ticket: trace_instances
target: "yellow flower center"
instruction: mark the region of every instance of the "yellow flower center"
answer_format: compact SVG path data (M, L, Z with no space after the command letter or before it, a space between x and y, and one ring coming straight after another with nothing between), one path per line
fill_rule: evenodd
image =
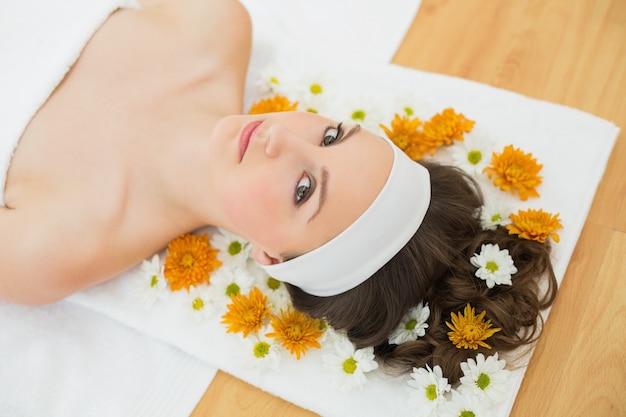
M350 357L343 362L343 371L348 374L354 374L357 368L357 361L352 357Z
M279 83L278 79L274 77L270 77L270 82L271 84L275 84L278 85Z
M237 295L240 291L240 287L235 283L230 283L226 288L226 289L225 293L228 297Z
M437 388L435 384L431 384L426 387L426 397L431 401L432 401L438 398L437 392Z
M150 287L151 286L153 288L158 284L159 280L157 276L158 275L153 275L151 279Z
M417 320L413 319L412 319L408 321L405 326L405 329L410 331L414 329L415 328L417 324Z
M323 93L322 92L322 86L316 83L310 86L310 92L315 95Z
M357 110L353 112L351 118L356 121L364 121L366 116L366 113L362 110Z
M407 107L404 108L405 113L408 117L413 116L414 112L412 108L407 106Z
M481 373L477 379L476 384L481 390L485 390L490 384L490 378L487 374L483 373Z
M242 246L240 242L238 241L234 241L230 243L228 247L228 253L232 256L234 256L240 253L242 249Z
M303 330L301 326L299 324L295 324L287 329L286 330L286 335L289 340L294 341L298 341L302 338L303 334Z
M183 267L187 268L191 268L194 266L195 260L192 254L187 253L183 255L180 262Z
M471 150L467 155L467 159L470 164L475 165L476 165L481 162L482 158L482 154L480 150Z
M269 288L273 290L277 290L280 286L281 282L276 279L272 277L269 277L267 281L267 285Z
M262 358L266 356L269 353L270 349L270 344L266 342L262 341L261 341L257 343L256 343L253 350L254 352L254 356L258 358Z
M498 212L491 217L491 220L493 223L500 222L502 219L501 215Z
M195 298L192 303L192 306L194 310L198 311L203 309L204 307L204 301L200 298Z
M476 417L475 413L469 410L464 410L460 413L459 417Z
M485 270L486 268L489 272L494 273L499 270L499 267L497 263L493 261L488 261L485 266Z

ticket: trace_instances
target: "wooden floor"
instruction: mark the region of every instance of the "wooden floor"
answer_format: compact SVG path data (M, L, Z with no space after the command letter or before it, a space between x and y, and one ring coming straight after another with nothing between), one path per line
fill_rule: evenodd
M413 68L462 77L514 91L536 98L571 106L612 121L626 131L626 0L423 0L418 14L393 62ZM510 417L540 416L626 417L626 133L622 132L615 147L542 337L538 344ZM218 416L301 417L314 415L220 372L191 416L196 417Z

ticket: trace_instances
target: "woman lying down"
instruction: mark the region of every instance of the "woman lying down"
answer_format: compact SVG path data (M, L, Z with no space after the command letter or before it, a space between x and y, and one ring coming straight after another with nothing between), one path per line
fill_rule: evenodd
M209 225L225 229L247 240L253 247L253 257L271 276L287 284L294 307L344 332L357 347L374 347L379 360L393 370L410 372L414 367L439 366L452 383L462 376L459 364L468 358L468 349L459 349L449 338L451 314L461 314L469 304L492 326L475 326L477 344L472 354L510 351L537 339L539 312L553 303L557 286L550 259L550 245L510 235L504 227L484 231L479 218L484 199L475 181L456 168L431 162L415 162L390 141L357 125L305 112L244 114L243 97L251 43L250 19L243 6L234 0L142 0L139 7L119 7L97 28L62 81L32 117L18 137L2 139L13 141L14 153L7 167L0 216L0 299L19 304L46 304L113 278L165 247L173 238ZM506 285L490 285L476 276L477 267L468 261L486 245L506 250L514 267L514 278ZM390 337L407 313L421 303L430 307L425 336L401 344Z

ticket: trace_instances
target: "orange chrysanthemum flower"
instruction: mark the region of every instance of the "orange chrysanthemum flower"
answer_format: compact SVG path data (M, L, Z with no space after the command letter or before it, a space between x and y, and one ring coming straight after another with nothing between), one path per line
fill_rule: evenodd
M468 302L462 315L459 311L458 315L453 312L451 314L452 325L448 322L445 323L452 331L448 333L448 337L457 348L478 350L478 346L482 346L491 350L491 346L484 342L488 338L502 329L500 328L492 328L491 320L484 320L486 311L481 312L477 317L474 309Z
M288 307L286 311L281 309L279 315L272 317L271 322L274 332L268 334L265 336L274 338L285 348L299 360L301 356L310 348L321 348L318 338L324 333L324 331L319 319L313 319L308 315Z
M167 248L167 256L165 260L164 271L164 275L170 286L171 291L177 291L184 288L188 290L192 286L210 283L210 273L221 266L223 264L217 258L218 250L212 248L206 234L197 235L191 234L185 234L177 238L170 242Z
M537 163L536 159L530 153L526 153L519 149L515 149L512 145L507 145L501 154L493 152L491 164L482 171L487 174L490 179L495 176L494 185L505 191L510 191L512 195L517 191L521 200L525 201L529 196L536 197L540 197L535 188L542 183L542 177L538 175L543 165Z
M468 133L473 129L475 122L466 118L463 114L457 113L451 108L447 108L441 113L437 114L424 124L423 129L423 134L427 143L430 144L431 154L439 147L443 145L451 145L454 140L464 141L464 133Z
M412 118L395 114L394 118L391 122L390 128L382 124L379 125L383 130L389 139L393 142L408 155L411 159L416 160L422 159L426 149L421 142L423 142L423 136L419 129L422 123L418 118Z
M255 286L247 296L241 294L231 295L231 303L227 305L228 311L222 317L223 319L221 323L227 326L227 333L231 333L243 332L243 336L246 337L251 333L255 333L259 331L264 324L266 319L271 316L270 307L267 302L268 298Z
M276 112L293 111L297 109L298 102L291 102L287 97L280 95L276 95L266 99L262 99L252 105L252 106L248 113L251 114L260 114L265 113Z
M516 214L510 214L509 217L513 223L506 226L510 234L517 234L521 238L538 241L542 243L546 241L550 236L554 241L558 243L560 239L559 235L554 231L563 227L558 218L558 213L554 215L540 209L538 210L530 209L525 211L520 211Z

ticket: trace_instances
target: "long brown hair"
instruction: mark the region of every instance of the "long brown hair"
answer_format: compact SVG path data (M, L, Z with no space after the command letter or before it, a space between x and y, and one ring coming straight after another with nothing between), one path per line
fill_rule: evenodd
M316 297L288 284L294 307L317 318L323 318L335 329L344 330L357 347L374 346L378 358L392 369L404 372L416 367L439 365L452 383L461 377L460 362L467 360L470 354L510 351L534 341L541 331L540 311L553 303L558 285L551 265L549 244L521 239L500 227L495 230L482 230L478 215L483 203L482 193L473 179L456 168L431 162L420 162L430 170L432 194L430 206L421 225L413 237L399 253L364 283L349 291L332 297ZM493 351L482 348L472 351L457 348L448 340L446 321L450 321L451 313L462 312L468 302L478 313L486 310L486 318L501 329L487 340ZM468 261L485 243L496 243L503 249L507 248L518 270L513 276L513 285L500 285L490 289L484 281L475 277L476 268ZM431 312L425 337L399 345L389 344L388 339L409 309L421 301L427 302Z

